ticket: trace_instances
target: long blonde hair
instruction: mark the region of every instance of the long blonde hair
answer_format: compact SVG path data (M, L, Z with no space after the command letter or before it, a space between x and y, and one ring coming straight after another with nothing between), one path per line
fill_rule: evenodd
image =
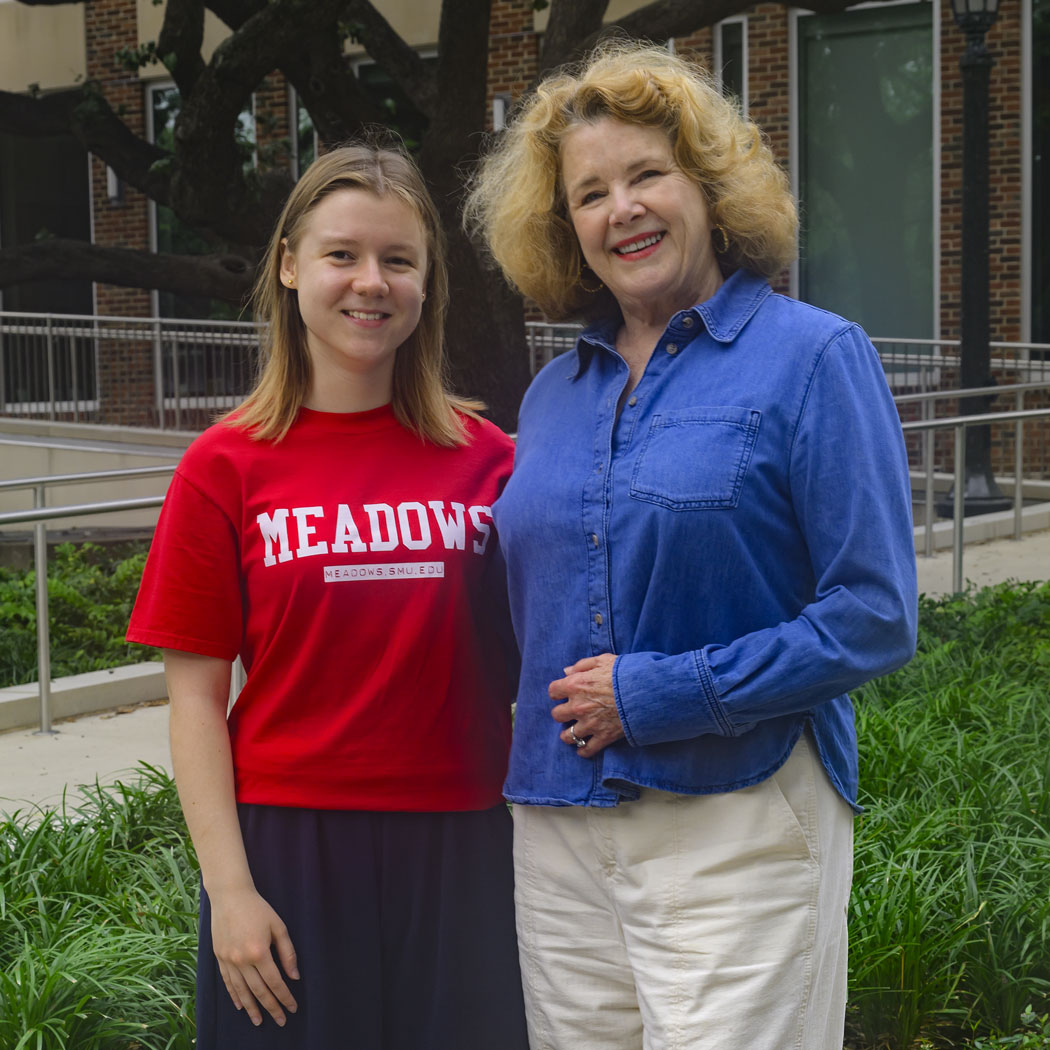
M306 334L295 291L285 287L280 277L282 242L294 253L309 215L326 196L343 188L365 189L379 196L392 194L410 206L418 217L424 230L428 263L420 323L397 351L394 364L392 405L399 422L435 444L453 446L467 442L462 415L476 417L483 404L454 396L447 389L444 334L448 289L444 236L436 209L414 162L398 149L357 143L333 150L317 159L303 174L289 196L268 245L250 299L256 318L268 324L263 334L261 370L255 387L239 407L223 418L224 423L249 430L256 439L280 441L292 426L309 392L312 374Z
M545 78L494 142L473 182L465 210L465 226L483 237L508 280L555 320L606 312L616 307L607 289L595 295L581 283L582 253L568 214L561 173L561 144L571 128L610 117L620 122L663 129L669 136L677 165L699 184L707 200L712 224L724 228L730 246L722 259L726 269L743 268L767 278L776 275L795 257L798 219L786 176L776 163L757 126L739 114L702 68L657 46L618 41L601 46L579 65Z

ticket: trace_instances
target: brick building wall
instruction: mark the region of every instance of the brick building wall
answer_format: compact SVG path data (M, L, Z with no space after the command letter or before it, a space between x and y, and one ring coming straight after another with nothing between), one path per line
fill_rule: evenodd
M136 0L96 0L85 6L85 34L87 78L98 83L110 106L120 114L133 133L143 136L146 126L143 85L137 73L125 70L116 58L118 49L138 47ZM113 247L140 248L149 246L148 203L146 197L132 187L124 186L121 198L112 202L107 191L107 166L97 158L91 157L91 192L94 238L95 243ZM99 284L96 288L96 312L106 315L133 316L149 315L150 294L142 290Z
M492 131L493 100L498 96L509 97L514 100L520 97L534 79L538 65L539 36L534 29L534 15L531 0L493 0L490 16L487 106L488 120L486 130Z
M143 85L137 73L124 69L116 57L118 49L138 47L136 0L97 0L85 6L85 37L88 79L97 82L105 98L135 134L144 135L146 127ZM99 344L96 360L100 420L113 424L156 425L151 342L127 342L117 349L111 344ZM91 201L94 243L114 247L138 249L149 247L149 212L146 196L129 186L123 186L119 198L110 200L106 165L93 155L91 159ZM151 294L145 290L95 283L95 310L99 315L131 317L151 315Z

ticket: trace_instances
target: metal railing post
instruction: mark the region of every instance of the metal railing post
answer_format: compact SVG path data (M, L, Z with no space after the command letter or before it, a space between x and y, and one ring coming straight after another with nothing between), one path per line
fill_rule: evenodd
M174 401L174 421L176 430L181 430L182 424L181 418L182 400L179 361L179 343L177 334L172 333L171 340L172 374L172 382Z
M934 517L934 474L935 452L935 431L930 429L923 435L925 464L926 468L924 500L924 555L931 558L934 553L934 537L933 533ZM922 411L923 420L933 419L934 405L932 401L923 402Z
M963 589L964 506L965 450L965 425L959 424L954 427L955 443L954 470L953 543L953 593L960 593Z
M166 429L163 382L163 348L160 324L160 319L154 321L153 326L154 395L159 429Z
M40 734L54 733L51 723L51 685L50 662L49 612L47 569L47 521L41 520L34 523L34 552L37 630L38 686L40 710ZM45 486L41 484L34 487L34 507L44 509Z
M70 374L71 378L72 408L73 422L80 422L80 393L79 389L77 337L71 335L69 345Z
M52 323L52 317L48 315L46 325L46 354L49 412L48 419L53 421L57 418L56 403L53 332Z
M1022 537L1023 482L1023 459L1024 425L1023 420L1017 419L1015 426L1015 446L1014 469L1015 480L1014 489L1014 539L1019 541ZM1017 411L1023 411L1024 392L1019 390L1015 395L1015 407Z

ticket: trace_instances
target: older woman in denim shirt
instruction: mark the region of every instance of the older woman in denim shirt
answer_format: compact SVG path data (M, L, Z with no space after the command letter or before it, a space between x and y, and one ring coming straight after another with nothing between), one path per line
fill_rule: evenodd
M755 126L739 116L700 70L661 49L618 44L541 84L485 161L467 209L509 280L553 317L590 319L573 352L557 358L536 378L521 406L515 472L493 511L508 564L513 612L523 663L506 797L514 803L518 928L532 1050L841 1050L858 755L849 689L903 664L913 653L917 601L907 465L899 422L875 350L858 325L773 292L768 283L794 256L797 220L787 183Z

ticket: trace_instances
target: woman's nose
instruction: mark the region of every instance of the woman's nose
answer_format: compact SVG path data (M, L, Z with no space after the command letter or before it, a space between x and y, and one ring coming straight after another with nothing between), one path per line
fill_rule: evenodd
M362 259L356 267L352 284L354 291L363 295L384 295L388 289L379 261L374 259Z
M610 225L624 225L644 214L644 207L631 190L625 187L612 190L610 194L611 209L609 215Z

